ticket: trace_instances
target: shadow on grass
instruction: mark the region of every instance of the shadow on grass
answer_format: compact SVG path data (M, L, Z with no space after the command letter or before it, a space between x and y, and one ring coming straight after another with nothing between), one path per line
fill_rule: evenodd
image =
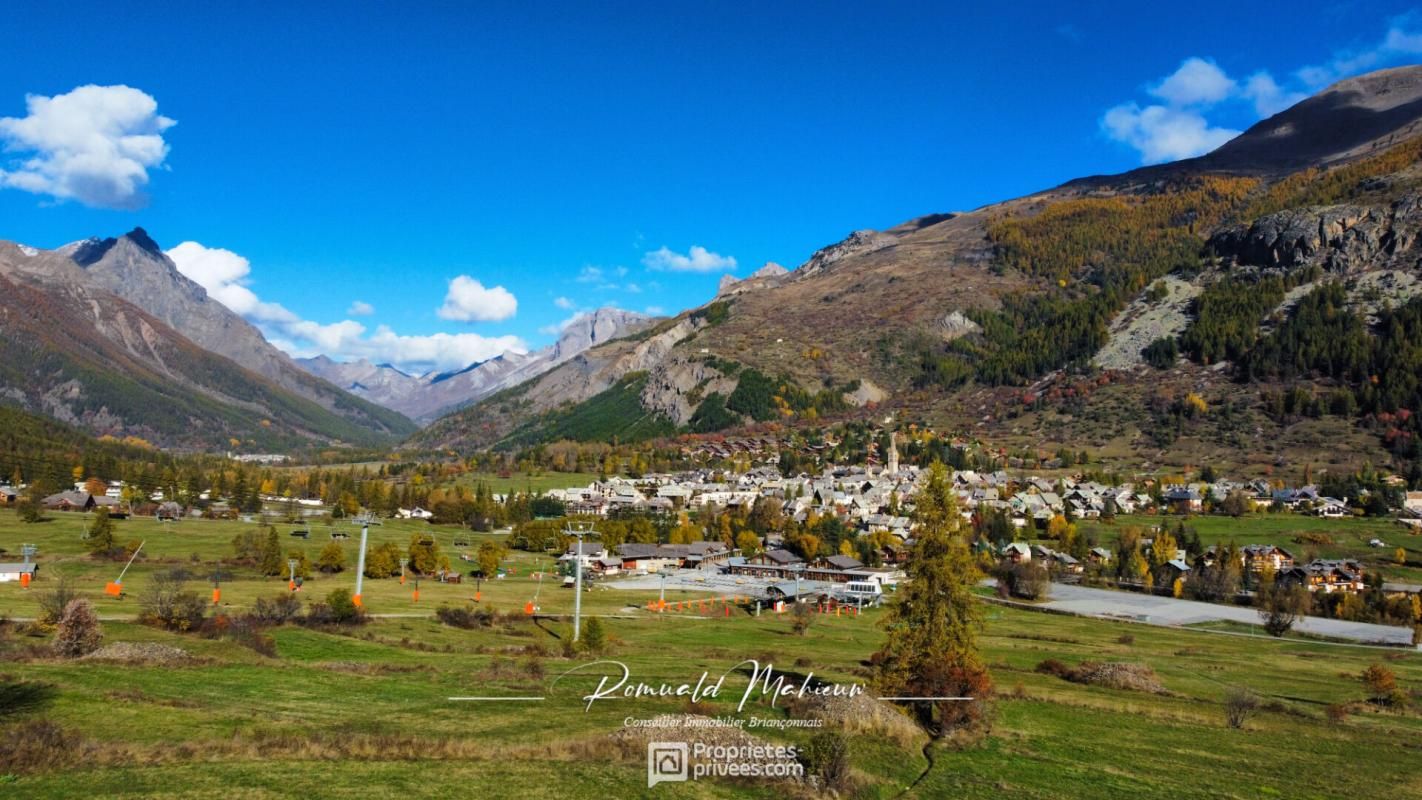
M0 719L30 712L42 710L52 702L56 693L51 685L37 682L0 680Z

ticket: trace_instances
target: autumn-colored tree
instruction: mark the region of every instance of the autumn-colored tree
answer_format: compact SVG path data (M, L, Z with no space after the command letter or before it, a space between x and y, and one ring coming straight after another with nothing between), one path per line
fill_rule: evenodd
M742 532L737 536L736 543L736 547L740 552L743 557L751 558L757 555L761 552L761 539L751 530L747 530Z
M90 477L84 484L84 491L95 496L105 496L108 487L104 481L96 477Z
M1394 563L1399 566L1405 565L1407 561L1407 551L1402 547L1397 547L1393 556Z
M1070 524L1063 514L1055 514L1049 521L1045 533L1045 538L1056 540L1062 539Z
M400 574L400 561L402 554L399 547L392 542L386 542L368 551L367 555L364 576L370 578L387 578Z
M442 554L437 540L431 534L415 532L411 537L408 550L409 566L416 572L422 574L432 574L443 567L447 567L449 561Z
M318 554L316 565L319 570L324 573L337 573L343 571L346 566L346 558L344 550L339 542L334 540L327 543Z
M627 536L628 541L643 544L652 544L658 541L657 531L651 520L645 517L637 517L631 521ZM688 535L692 537L686 541L693 541L699 537L699 528L691 527L686 521L684 513L682 519L682 524L692 528Z
M66 605L58 623L53 642L54 651L62 657L76 658L97 650L103 635L98 617L88 599L73 599Z
M1392 670L1380 664L1373 664L1366 668L1361 674L1360 678L1367 688L1372 699L1380 701L1385 701L1391 698L1397 688L1396 677Z
M497 572L500 563L506 554L505 548L496 542L490 540L486 540L478 546L476 557L480 569L486 577L492 578Z
M977 636L982 624L981 608L972 593L979 576L969 551L946 468L936 461L929 469L927 481L915 502L916 537L905 567L908 579L889 608L885 622L888 631L885 643L873 659L878 667L878 680L884 695L906 697L970 697L974 699L907 701L912 711L923 727L940 736L958 727L982 723L992 683L979 653Z

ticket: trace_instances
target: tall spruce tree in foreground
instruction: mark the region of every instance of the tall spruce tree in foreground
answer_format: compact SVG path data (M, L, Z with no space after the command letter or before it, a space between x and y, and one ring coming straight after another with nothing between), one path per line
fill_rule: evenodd
M883 648L875 654L880 688L885 696L921 698L966 697L972 700L903 700L923 727L937 737L984 722L992 683L978 651L977 635L982 625L981 609L972 593L979 575L971 555L945 467L936 461L930 468L927 481L914 500L915 541L906 562L907 583L898 592L885 620L889 632Z

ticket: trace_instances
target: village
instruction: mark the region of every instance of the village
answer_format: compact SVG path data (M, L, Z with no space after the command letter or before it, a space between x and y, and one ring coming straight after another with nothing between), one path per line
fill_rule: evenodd
M1072 474L1052 477L961 469L948 472L961 518L982 572L1017 596L1036 601L1051 592L1048 584L1076 584L1224 603L1248 604L1264 582L1303 587L1309 594L1361 596L1375 588L1382 600L1405 603L1422 593L1418 580L1383 580L1366 553L1319 553L1317 546L1249 540L1253 519L1325 519L1343 527L1365 513L1359 501L1323 495L1315 485L1292 487L1263 479L1168 483L1151 478L1112 485ZM833 602L857 606L881 604L904 578L902 565L915 540L911 515L925 469L900 463L898 449L890 443L884 463L825 466L818 474L783 475L769 456L741 471L714 468L602 478L580 487L547 489L538 496L548 519L570 518L621 524L636 518L661 520L661 534L632 540L617 536L568 545L557 560L566 575L578 561L589 584L665 592L668 587L754 598L756 604L783 610L785 602ZM172 522L195 517L229 517L251 522L307 521L291 535L308 539L311 520L331 519L333 510L317 498L263 495L260 513L239 514L231 504L207 491L180 500L158 491L145 494L120 481L91 479L38 500L43 512L102 512L118 520L134 513ZM1422 533L1422 492L1397 492L1402 504L1387 511L1399 536ZM1195 519L1234 520L1237 534L1207 542L1188 534ZM1332 598L1313 604L1316 612L1339 616L1359 614L1356 604ZM27 560L0 565L0 581L25 579L39 568ZM436 513L417 505L395 509L394 519L434 521ZM808 543L789 531L822 529L828 523L833 532L826 542L811 536ZM26 487L2 486L0 504L15 505ZM722 515L736 518L742 535L713 526ZM1030 567L1033 589L1023 592L1014 577ZM520 548L522 524L507 528L510 545ZM1373 536L1367 546L1381 553L1390 545ZM495 494L493 503L509 503L511 495ZM774 523L752 524L768 515Z

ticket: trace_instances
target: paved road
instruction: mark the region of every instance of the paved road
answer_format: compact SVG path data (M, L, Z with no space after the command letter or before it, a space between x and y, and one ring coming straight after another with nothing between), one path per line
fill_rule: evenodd
M1128 592L1054 583L1046 607L1084 616L1132 620L1154 625L1175 626L1222 620L1258 625L1261 621L1256 609L1208 603ZM1412 632L1409 628L1362 623L1315 617L1303 617L1294 626L1295 630L1306 633L1367 643L1411 644Z

